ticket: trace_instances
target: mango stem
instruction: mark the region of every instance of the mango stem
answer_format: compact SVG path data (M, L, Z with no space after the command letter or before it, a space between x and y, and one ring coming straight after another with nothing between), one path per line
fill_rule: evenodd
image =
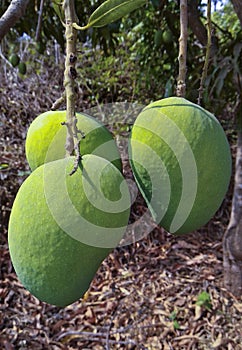
M65 15L65 26L66 48L66 55L64 77L64 83L66 98L66 120L64 124L67 128L67 135L65 148L66 150L66 156L69 156L75 153L76 157L75 165L72 173L74 173L77 169L79 161L81 160L80 147L79 148L80 142L78 135L79 131L77 127L77 122L75 106L76 104L76 94L77 88L75 80L77 78L77 74L75 66L77 60L76 53L77 31L72 24L77 22L77 18L75 10L74 0L64 0L63 4L63 8Z

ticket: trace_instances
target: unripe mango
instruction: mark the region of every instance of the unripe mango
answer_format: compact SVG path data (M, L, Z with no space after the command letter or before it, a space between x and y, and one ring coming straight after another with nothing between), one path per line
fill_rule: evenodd
M224 130L214 115L197 105L183 98L175 97L170 97L152 103L142 110L135 122L131 134L129 151L132 169L137 183L156 222L170 232L176 234L188 233L198 229L209 221L221 205L229 185L231 174L231 159L230 148Z
M28 130L25 145L26 157L32 171L44 163L59 159L64 158L66 153L65 148L67 129L62 123L65 122L66 115L66 111L49 111L41 114L33 120ZM83 113L77 113L77 128L84 134L85 138L82 139L82 133L78 134L79 139L81 139L80 146L80 151L81 155L90 154L95 154L109 160L120 170L122 169L122 165L118 149L112 135L104 125L90 116Z
M16 272L23 285L37 298L48 303L63 307L81 298L87 290L101 263L113 248L117 246L122 238L129 220L130 206L130 197L127 185L120 171L113 165L103 158L92 155L85 155L82 160L77 170L73 175L69 175L74 166L75 158L71 157L47 163L37 168L21 185L14 202L9 221L9 243L10 255Z

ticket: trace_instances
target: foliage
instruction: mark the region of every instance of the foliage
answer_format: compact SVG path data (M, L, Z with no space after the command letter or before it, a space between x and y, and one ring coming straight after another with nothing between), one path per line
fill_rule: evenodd
M65 43L64 38L64 27L61 22L60 17L60 12L56 10L59 8L57 0L49 1L43 6L43 12L41 24L41 35L36 44L37 51L42 55L45 51L47 42L51 40L56 40L64 52ZM16 23L15 27L8 33L8 40L12 42L26 35L30 36L33 40L35 37L39 14L40 0L30 1L24 17ZM89 17L96 7L100 5L103 1L99 0L95 0L95 2L91 0L83 0L85 1L76 0L76 10L79 20L79 24L83 26L87 23ZM102 34L103 30L94 29L90 29L85 31L80 31L78 35L81 42L85 42L91 39L95 44L97 43L103 46L103 42L105 38ZM0 11L0 18L10 4L11 0L4 0ZM112 36L113 26L106 26L106 29L110 30L110 36Z
M89 17L87 25L83 27L80 27L80 29L86 29L90 27L102 27L107 25L116 21L145 4L146 0L125 0L127 1L119 0L107 0L102 3Z
M145 14L140 10L133 15L123 21L125 29L130 31L130 36L133 42L131 49L138 58L140 70L140 74L145 74L147 82L154 80L156 85L160 87L161 95L167 97L175 93L175 85L178 72L178 58L179 24L179 7L177 2L167 1L162 2L164 6L162 8L158 6L158 2L152 1L153 5L151 3L146 9ZM239 79L242 70L241 51L242 46L241 41L242 32L240 26L239 21L230 2L216 12L213 12L213 27L215 31L217 44L217 51L212 52L211 62L209 66L208 76L203 97L203 102L204 106L217 114L221 112L227 103L235 103L238 96L241 92L241 82ZM187 93L186 97L195 103L197 100L206 49L200 44L194 34L189 28L187 62ZM199 6L200 16L205 26L206 24L204 4L198 0ZM173 40L164 40L168 33Z
M38 41L37 50L40 46L40 51L44 52L46 42L52 39L56 39L64 49L64 28L55 12L53 6L47 5L49 6L44 6L43 10L42 25L42 29L41 36ZM38 20L38 15L40 3L40 0L36 1L30 1L27 7L27 12L26 10L25 16L18 21L15 26L8 34L8 39L13 42L17 39L21 38L24 34L34 38L35 36ZM9 0L5 0L0 10L0 16L4 13L11 1Z
M80 86L84 95L84 99L87 99L90 103L94 105L98 102L106 103L127 101L129 102L133 102L137 101L145 104L149 102L151 93L147 86L146 75L144 74L137 73L137 68L138 58L134 55L130 48L131 44L127 35L125 36L125 40L115 47L119 55L112 55L106 56L102 49L94 49L83 46L82 52L78 58L77 70L80 81ZM149 87L152 87L153 97L160 98L160 92L154 80L149 82Z
M120 20L100 28L91 28L78 32L81 50L79 72L83 78L83 85L88 86L93 92L93 99L101 100L105 98L114 101L119 97L130 101L135 98L139 100L154 100L158 98L167 97L175 94L176 82L178 70L179 14L179 1L147 1L145 6L131 13ZM241 41L242 33L239 21L233 9L231 2L227 2L222 8L214 12L212 17L217 43L210 62L203 98L204 107L219 115L227 103L234 105L241 94L241 75L242 65L241 58L242 45ZM206 48L201 45L194 34L189 30L188 44L187 79L187 93L186 98L194 102L197 101ZM27 44L23 39L26 32L33 40L37 25L40 0L29 3L26 15L19 21L14 29L9 33L6 54L8 56L13 53L23 55ZM56 0L45 3L43 15L41 36L35 46L37 53L47 55L49 42L54 40L59 43L64 53L64 28L55 10ZM91 14L103 1L83 0L85 1L76 0L76 11L78 15L80 26L85 26ZM203 1L197 1L201 20L206 26L206 7ZM0 11L1 15L11 0L5 0ZM102 72L98 79L97 71Z
M236 13L234 12L232 3L229 0L223 7L223 8L213 12L213 19L214 21L220 29L220 34L218 31L218 36L222 39L224 33L226 36L230 36L234 38L235 38L238 32L241 31L240 23L239 22ZM225 31L225 33L221 32L221 29Z
M223 9L213 13L213 18L214 26L216 29L216 33L219 43L218 50L211 60L211 64L207 80L206 103L210 105L209 100L213 103L215 102L219 111L224 107L224 103L229 102L234 104L241 94L242 90L241 80L242 66L241 56L242 48L241 37L242 39L242 32L239 21L233 10L232 4L228 2Z
M172 25L167 23L170 21L164 15L164 11L161 12L150 4L147 6L146 11L139 10L136 14L126 19L123 25L125 30L127 30L132 45L130 49L133 57L137 59L139 65L140 75L143 75L146 82L146 87L152 92L155 84L157 86L157 90L160 90L160 97L166 96L167 97L174 93L174 84L178 69L178 63L177 59L178 53L178 49L177 45L178 39L178 32L177 28L178 24L174 20ZM173 40L165 43L162 37L160 45L156 45L155 39L159 30L164 34L171 30L173 36ZM176 5L173 3L169 4L169 9L166 10L170 15L176 17L177 15L177 10ZM165 94L165 86L168 82L173 86L168 93ZM172 12L172 8L175 10Z

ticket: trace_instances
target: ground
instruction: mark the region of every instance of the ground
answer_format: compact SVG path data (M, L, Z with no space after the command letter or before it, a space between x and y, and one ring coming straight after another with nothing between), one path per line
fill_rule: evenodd
M242 323L241 319L242 307L241 299L237 299L223 288L222 238L229 220L231 204L232 183L221 207L209 223L198 231L183 237L176 237L155 226L149 235L130 245L116 248L105 260L98 271L85 298L65 308L58 308L41 302L24 289L15 274L9 255L7 237L8 220L14 198L19 187L29 173L24 151L24 142L28 125L40 113L50 109L53 102L59 97L61 89L61 71L57 68L35 74L30 74L24 79L18 77L16 71L9 69L1 71L0 103L0 167L0 204L1 210L0 235L0 348L8 350L15 349L96 349L103 349L192 350L206 349L237 350L242 349ZM142 199L139 195L136 202L132 207L131 221L140 216L146 209ZM132 177L128 162L124 162L124 173L127 178ZM235 148L229 127L226 131L231 142L232 154ZM78 101L83 105L86 101Z

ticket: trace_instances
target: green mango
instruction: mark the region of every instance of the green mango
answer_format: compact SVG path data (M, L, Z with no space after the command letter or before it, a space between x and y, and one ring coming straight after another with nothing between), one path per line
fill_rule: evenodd
M143 109L134 123L130 139L129 154L132 169L138 186L156 222L170 232L174 234L185 234L198 229L207 223L219 208L227 191L231 175L231 154L229 145L223 129L216 117L201 107L183 98L177 97L169 97L152 103Z
M11 258L16 272L22 284L36 297L42 301L62 307L66 306L82 298L88 289L101 263L107 256L119 243L122 238L129 220L130 208L130 197L127 184L119 170L111 163L105 159L94 155L84 155L76 172L70 176L76 158L71 157L47 163L37 168L24 182L19 189L12 208L9 222L8 239Z

